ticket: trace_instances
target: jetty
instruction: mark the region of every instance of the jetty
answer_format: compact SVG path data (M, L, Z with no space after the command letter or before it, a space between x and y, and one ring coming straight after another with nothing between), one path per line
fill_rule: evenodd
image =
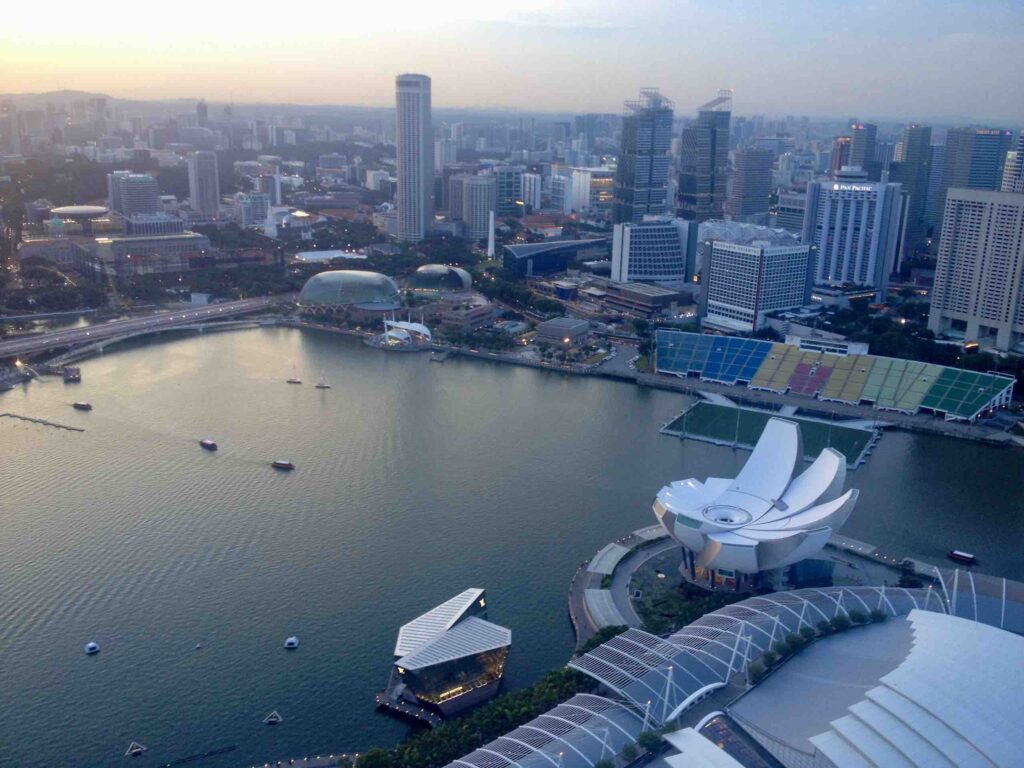
M74 432L85 432L85 429L49 421L49 420L21 415L8 412L0 413L0 418L10 418L20 420L67 431Z

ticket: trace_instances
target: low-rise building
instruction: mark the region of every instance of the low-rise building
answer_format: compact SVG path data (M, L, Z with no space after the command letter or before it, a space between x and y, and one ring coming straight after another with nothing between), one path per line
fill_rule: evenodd
M577 346L586 340L590 332L590 325L588 321L567 317L559 317L539 323L536 328L536 342L554 344L566 347Z

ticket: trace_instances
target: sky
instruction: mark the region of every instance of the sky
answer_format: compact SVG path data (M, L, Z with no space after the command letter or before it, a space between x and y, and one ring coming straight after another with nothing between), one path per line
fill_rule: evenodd
M856 116L861 119L995 118L1024 124L1024 0L518 0L514 3L460 0L394 0L382 3L346 0L305 0L301 3L237 3L224 0L185 0L155 5L117 0L91 4L75 0L48 0L44 10L26 2L11 2L0 14L0 91L11 93L72 89L102 92L121 98L202 98L218 101L386 106L394 104L394 75L416 71L433 77L433 102L437 107L504 108L559 112L618 111L642 87L659 87L684 115L711 98L720 87L735 89L734 108L739 114Z

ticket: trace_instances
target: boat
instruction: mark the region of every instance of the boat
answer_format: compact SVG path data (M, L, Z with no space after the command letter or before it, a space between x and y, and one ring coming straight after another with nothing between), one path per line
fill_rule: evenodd
M964 564L971 565L976 564L977 560L976 556L970 553L958 550L951 550L947 553L947 557L951 560Z
M145 746L133 740L126 751L125 756L137 757L147 750Z
M208 451L215 451L219 448L216 442L210 439L203 439L198 442L202 448Z
M93 642L89 642L84 646L84 651L86 655L94 655L100 652L100 648L97 643Z
M289 471L294 469L295 467L293 463L289 461L283 460L276 460L272 462L272 467L276 469Z
M448 357L448 351L444 350L438 351L433 351L430 356L430 360L434 362L444 362Z
M268 714L263 720L264 723L270 725L275 725L281 723L283 720L282 716L275 710Z
M295 385L302 384L302 380L298 376L296 368L293 363L293 368L291 377L286 380L287 383Z
M85 411L92 411L92 406L90 403L82 401L77 401L72 404L76 410Z
M328 389L332 387L326 380L322 371L320 377L318 381L315 385L315 388L320 389Z
M291 650L296 649L299 645L299 640L297 636L292 636L287 638L284 644L284 648Z

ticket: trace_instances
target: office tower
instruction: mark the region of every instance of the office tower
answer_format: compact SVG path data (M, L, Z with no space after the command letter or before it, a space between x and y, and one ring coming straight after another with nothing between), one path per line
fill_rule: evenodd
M279 174L276 173L272 174L262 174L257 177L256 191L262 192L267 195L272 206L281 205L283 201L282 199L281 178Z
M488 237L488 228L491 212L496 210L497 196L497 187L495 175L477 175L462 177L462 219L464 223L466 239L480 240Z
M572 173L572 209L581 212L585 212L592 215L603 217L610 213L614 205L616 185L616 173L609 170L598 168L573 168Z
M269 198L266 194L257 192L239 193L235 200L235 220L242 227L258 226L264 224L272 207Z
M459 163L445 166L440 169L441 185L441 198L440 205L441 209L448 212L450 218L457 219L461 218L461 181L457 184L453 184L453 179L460 175L475 175L477 171L477 163ZM456 196L456 202L452 201L453 189Z
M925 206L925 222L928 233L930 249L933 253L939 239L939 230L933 223L941 221L944 199L940 200L940 195L945 196L943 181L945 158L945 145L939 145L933 144L930 148L930 160L929 178Z
M859 166L870 173L870 168L875 161L875 151L877 132L877 126L869 123L856 123L851 126L851 139L849 159L848 165Z
M201 127L207 127L209 122L208 115L208 106L205 100L198 100L196 107L197 125Z
M912 124L904 129L900 146L900 161L891 165L889 180L901 184L909 199L904 233L903 256L909 257L920 251L927 250L927 224L925 218L925 213L931 165L931 127Z
M0 106L0 152L16 155L21 154L21 132L17 109L13 101L4 101Z
M834 140L829 170L829 175L835 177L842 169L845 166L851 165L850 159L852 139L850 136L839 136Z
M834 180L815 180L808 184L802 241L815 247L814 283L822 285L845 286L863 286L875 288L878 301L886 296L889 275L893 270L900 241L900 224L902 213L901 184L863 181L859 179L849 180L841 177Z
M219 178L217 157L216 152L201 150L190 153L188 157L188 173L190 200L190 205L194 211L205 216L215 217L219 211L220 195Z
M792 232L801 233L803 229L803 225L806 206L806 195L801 193L780 193L776 210L775 226Z
M700 222L713 218L722 218L727 187L729 138L729 129L732 105L732 92L723 89L715 99L701 107L695 122L683 129L681 137L681 148L679 198L679 209L683 218Z
M611 279L618 282L650 281L680 288L693 280L696 249L697 224L676 218L651 216L640 222L624 222L615 224L613 235Z
M621 144L615 181L613 219L616 223L641 220L646 214L663 214L669 211L670 202L667 198L667 185L670 159L669 154L672 136L673 104L662 96L656 89L641 89L640 100L625 102L626 115L623 120Z
M456 163L457 159L457 144L455 140L446 138L442 138L435 141L434 150L434 166L435 170L439 170L448 165Z
M1004 167L1001 190L1005 192L1024 193L1024 130L1018 137L1015 150L1008 152Z
M762 149L737 150L734 156L734 168L727 200L727 212L730 218L736 220L751 220L759 217L765 219L769 208L769 199L772 188L772 176L773 154L770 150Z
M1011 147L1012 131L992 128L954 128L947 132L942 178L934 213L938 218L945 209L946 192L951 188L958 188L982 190L999 190L1007 153ZM930 223L933 228L933 241L938 239L935 235L941 231L941 221L936 217Z
M976 341L1003 351L1024 351L1024 194L958 188L954 187L947 190L929 319L929 330L958 338Z
M432 214L431 205L433 185L433 140L431 116L431 82L428 76L415 74L401 74L396 79L396 159L398 184L397 193L397 239L409 242L418 242L426 236Z
M523 192L523 177L525 170L524 166L514 165L499 166L494 169L497 199L496 216L501 217L521 217L524 211Z
M535 173L525 173L523 177L523 200L528 211L539 211L542 206L542 175Z
M706 254L706 263L703 267L700 297L700 311L702 325L729 332L755 332L763 327L766 313L797 308L810 302L812 280L810 273L810 245L798 243L794 241L774 243L769 241L733 242L726 240L712 240Z
M588 152L594 149L597 124L601 117L599 114L589 113L591 114L578 115L573 118L572 131L573 138L581 138L583 141L583 150Z
M567 214L571 213L573 209L573 180L571 175L556 174L551 177L551 208L558 213Z
M475 174L465 173L459 173L449 177L448 186L448 208L449 218L453 220L462 220L463 216L463 208L464 192L466 180L474 178Z
M108 207L112 210L127 216L139 213L157 213L160 209L158 185L156 179L148 174L138 174L125 170L107 173L108 199Z

